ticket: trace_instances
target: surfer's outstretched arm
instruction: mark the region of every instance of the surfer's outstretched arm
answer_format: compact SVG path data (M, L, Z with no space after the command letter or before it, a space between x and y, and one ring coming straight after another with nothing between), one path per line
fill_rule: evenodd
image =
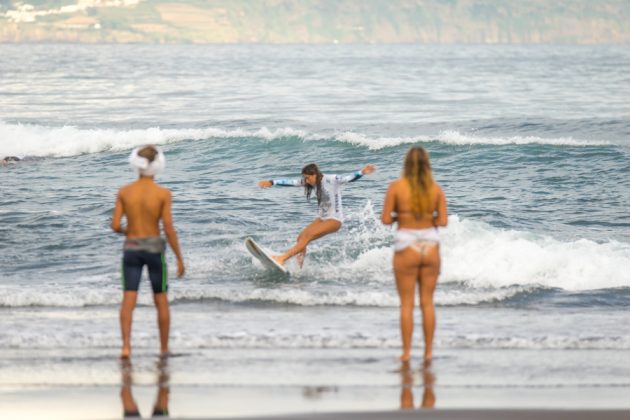
M280 179L262 180L257 184L262 188L268 188L272 186L278 186L299 187L303 187L304 183L303 179L299 178L294 179Z
M335 176L335 180L340 184L344 184L349 182L353 182L361 178L362 176L373 173L377 168L372 164L368 164L362 169L351 174L341 176L341 175Z

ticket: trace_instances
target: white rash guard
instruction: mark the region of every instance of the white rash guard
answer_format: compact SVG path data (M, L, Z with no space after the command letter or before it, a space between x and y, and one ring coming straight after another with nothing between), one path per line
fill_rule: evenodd
M357 171L351 174L342 176L333 174L324 174L321 183L321 200L318 207L318 217L323 220L334 219L343 222L343 216L341 190L342 185L360 179L363 175L362 171ZM272 185L285 186L305 187L304 179L278 179L272 180Z

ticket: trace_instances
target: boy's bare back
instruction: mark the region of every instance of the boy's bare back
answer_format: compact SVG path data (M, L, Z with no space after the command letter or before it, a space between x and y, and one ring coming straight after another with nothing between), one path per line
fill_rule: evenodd
M179 277L183 276L185 269L175 229L173 224L172 209L172 195L168 189L160 186L155 182L153 176L141 175L138 180L121 188L118 192L112 218L111 227L113 231L123 234L129 239L161 237L160 220L167 241L176 256L178 267L177 272ZM147 146L138 152L139 156L145 149L153 149L154 155L158 153L152 146ZM124 216L127 221L127 226L123 227L121 221Z
M152 179L146 178L141 178L135 182L122 187L119 191L116 206L120 203L122 212L126 217L127 221L126 236L131 239L136 238L155 237L160 236L160 230L159 221L165 217L165 210L170 209L171 195L169 190L156 184ZM162 222L168 222L166 219Z

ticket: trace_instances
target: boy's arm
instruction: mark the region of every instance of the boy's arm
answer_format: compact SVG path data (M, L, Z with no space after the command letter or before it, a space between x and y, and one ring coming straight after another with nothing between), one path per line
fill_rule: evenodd
M171 209L172 205L172 197L170 191L167 191L164 203L163 205L162 220L164 231L168 242L177 259L178 266L177 273L178 277L182 277L185 271L185 268L182 255L179 246L177 234L173 224L172 213Z
M121 226L121 221L124 214L124 208L120 192L118 192L112 217L111 228L114 232L122 234L126 234L126 229Z

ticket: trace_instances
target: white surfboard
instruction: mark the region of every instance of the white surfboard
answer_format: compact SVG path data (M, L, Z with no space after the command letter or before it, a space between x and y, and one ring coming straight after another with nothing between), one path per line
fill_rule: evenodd
M253 240L252 238L248 237L245 241L245 245L248 251L257 259L262 263L265 268L287 274L289 273L287 269L283 266L278 263L273 259L269 253L268 253Z

